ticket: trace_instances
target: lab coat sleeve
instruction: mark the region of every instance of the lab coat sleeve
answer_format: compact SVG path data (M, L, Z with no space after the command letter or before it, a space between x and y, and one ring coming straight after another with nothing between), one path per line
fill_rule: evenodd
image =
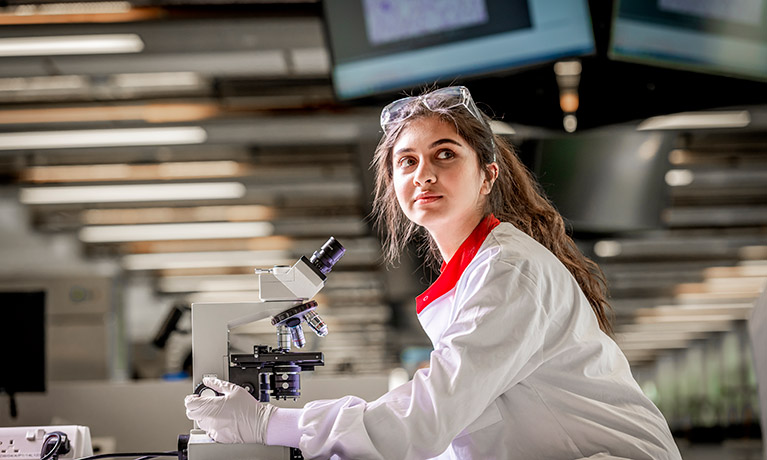
M306 405L299 420L299 428L302 433L299 445L306 458L402 459L418 459L435 457L443 453L452 441L490 407L501 394L520 381L540 364L541 349L548 324L547 313L541 305L536 284L516 266L497 260L490 260L476 267L469 266L456 287L454 305L435 305L451 315L449 323L431 355L429 368L419 370L411 381L368 403L356 397L346 397L338 400L316 401Z

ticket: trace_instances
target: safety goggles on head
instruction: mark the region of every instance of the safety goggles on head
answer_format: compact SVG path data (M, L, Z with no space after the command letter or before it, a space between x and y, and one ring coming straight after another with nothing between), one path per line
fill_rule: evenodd
M413 96L400 99L389 104L382 110L380 118L380 124L385 133L394 124L405 120L410 117L413 113L414 102L420 102L428 109L432 111L443 109L451 109L460 106L465 107L475 118L483 123L486 123L481 113L474 102L468 89L463 86L453 86L438 89L420 96Z
M489 128L485 119L473 100L468 89L463 86L452 86L435 90L424 95L407 97L395 101L387 105L381 112L380 124L385 134L390 126L392 126L409 118L414 112L414 107L420 102L428 109L432 111L441 110L447 110L462 106L479 121ZM492 145L492 162L496 162L496 146L491 134L490 141Z

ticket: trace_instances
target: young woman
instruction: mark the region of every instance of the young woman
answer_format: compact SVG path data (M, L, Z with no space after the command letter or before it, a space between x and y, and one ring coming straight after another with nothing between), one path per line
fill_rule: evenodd
M384 132L374 159L377 176L375 211L386 236L384 251L391 262L412 238L424 240L430 262L441 264L441 275L416 301L418 317L434 347L428 368L417 371L412 380L369 403L355 397L310 402L302 409L287 409L259 403L237 385L216 380L205 381L226 395L222 397L186 397L187 414L219 442L252 442L299 447L307 458L376 459L569 459L584 458L676 459L681 458L664 418L638 387L623 354L612 339L603 279L595 264L583 256L565 233L562 218L546 200L511 148L491 131L488 119L478 110L466 87L449 87L393 102L382 111L381 122Z

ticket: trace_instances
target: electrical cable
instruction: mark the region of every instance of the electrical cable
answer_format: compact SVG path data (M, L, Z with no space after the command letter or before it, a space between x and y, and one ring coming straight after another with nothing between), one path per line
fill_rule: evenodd
M64 439L61 432L56 431L50 433L46 436L42 446L41 455L41 460L58 459L59 449L63 443ZM56 439L55 443L51 449L46 452L46 447L48 447L48 442L51 437L55 437Z
M167 451L165 452L144 452L122 453L99 454L86 457L82 457L75 460L92 460L110 458L137 457L135 460L146 460L158 457L178 457L179 451Z

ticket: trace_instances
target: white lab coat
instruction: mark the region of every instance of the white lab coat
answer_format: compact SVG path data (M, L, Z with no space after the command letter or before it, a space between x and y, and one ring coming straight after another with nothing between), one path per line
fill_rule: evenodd
M355 397L307 403L299 418L300 448L306 458L374 459L573 459L592 456L596 458L681 459L664 417L642 392L631 374L628 363L614 341L602 333L589 304L574 278L552 253L509 223L502 223L492 230L451 290L430 303L418 316L433 345L429 368L417 371L412 380L369 403Z

